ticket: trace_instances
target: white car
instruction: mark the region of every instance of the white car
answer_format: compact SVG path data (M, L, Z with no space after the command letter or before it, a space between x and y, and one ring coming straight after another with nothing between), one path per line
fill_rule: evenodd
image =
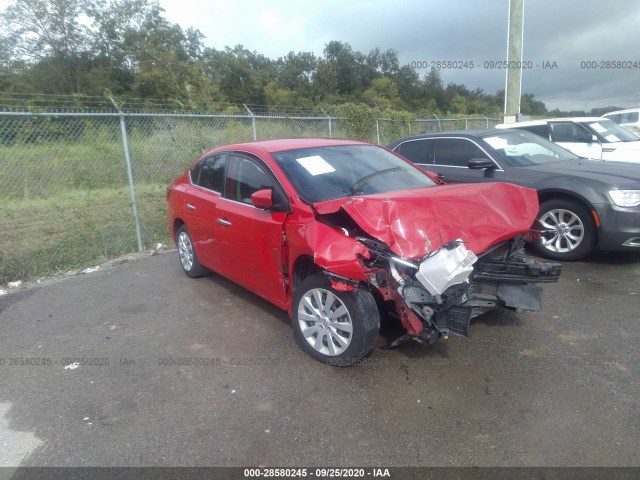
M573 117L527 121L510 124L500 124L495 128L509 128L525 130L539 135L555 143L572 152L579 157L623 162L640 163L640 137L620 126L608 119L599 117Z
M615 111L607 113L601 116L604 118L607 118L611 120L625 128L635 133L640 133L640 108L634 108L636 109L631 109Z

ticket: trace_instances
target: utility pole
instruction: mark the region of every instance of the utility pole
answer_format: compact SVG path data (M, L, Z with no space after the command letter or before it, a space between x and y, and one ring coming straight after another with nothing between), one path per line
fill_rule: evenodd
M524 0L509 0L507 54L508 68L506 74L505 92L504 119L504 123L516 123L520 110L522 75L523 41Z

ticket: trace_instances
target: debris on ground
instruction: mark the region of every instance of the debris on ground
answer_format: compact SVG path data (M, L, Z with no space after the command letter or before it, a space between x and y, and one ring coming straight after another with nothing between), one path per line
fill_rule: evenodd
M83 274L92 273L97 271L100 270L100 266L95 266L97 267L90 267L86 268L79 273Z

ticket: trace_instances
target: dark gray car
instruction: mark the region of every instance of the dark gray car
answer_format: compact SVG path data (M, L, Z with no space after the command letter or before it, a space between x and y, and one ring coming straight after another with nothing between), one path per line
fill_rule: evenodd
M470 130L419 135L394 141L387 147L429 171L436 173L444 182L478 182L497 181L508 182L537 189L540 203L540 211L534 228L542 230L544 236L534 243L534 247L541 255L552 259L569 261L581 259L597 248L604 250L640 250L640 165L616 162L583 159L560 147L534 134L525 131L501 129Z

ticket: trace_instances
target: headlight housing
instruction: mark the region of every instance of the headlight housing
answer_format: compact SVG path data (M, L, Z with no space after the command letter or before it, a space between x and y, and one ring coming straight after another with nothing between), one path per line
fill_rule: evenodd
M610 190L608 193L612 200L615 205L622 207L632 207L640 205L640 190Z

